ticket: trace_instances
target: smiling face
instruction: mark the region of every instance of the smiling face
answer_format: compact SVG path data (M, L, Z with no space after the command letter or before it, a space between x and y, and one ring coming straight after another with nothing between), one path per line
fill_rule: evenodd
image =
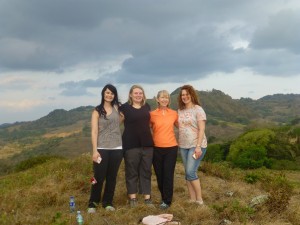
M115 96L114 93L107 88L104 92L104 101L108 102L112 102L113 101Z
M157 99L157 100L159 107L168 107L170 102L170 98L168 92L164 91L162 91L158 94Z
M181 99L184 104L187 105L192 103L191 95L186 91L188 90L183 89L181 92Z
M144 99L144 94L142 89L138 88L134 88L130 94L130 97L133 103L136 104L142 104L142 103Z

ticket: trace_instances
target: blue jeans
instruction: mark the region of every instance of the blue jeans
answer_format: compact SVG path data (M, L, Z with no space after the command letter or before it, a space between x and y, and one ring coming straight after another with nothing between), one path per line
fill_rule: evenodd
M187 148L179 148L180 150L181 156L185 170L185 178L188 182L189 181L197 180L198 178L197 172L200 165L201 161L205 155L206 151L206 148L201 148L202 152L202 154L199 159L194 159L192 155L193 155L195 151L195 147L194 147L186 149Z

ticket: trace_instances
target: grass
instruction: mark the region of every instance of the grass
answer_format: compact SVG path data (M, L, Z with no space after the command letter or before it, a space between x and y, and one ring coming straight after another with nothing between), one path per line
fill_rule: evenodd
M127 201L124 174L124 163L121 164L114 201L117 210L113 212L106 212L103 208L98 208L96 214L90 216L86 212L90 189L90 180L92 173L91 155L84 154L74 159L49 158L42 164L33 164L31 168L0 177L0 224L32 224L55 225L76 224L75 214L69 213L68 201L71 195L75 196L76 210L81 210L85 221L85 225L124 225L136 225L143 216L165 213L172 213L175 219L180 221L182 225L195 225L199 224L213 225L218 224L225 219L229 220L234 224L270 224L274 225L285 224L300 224L300 173L285 171L286 179L292 184L293 188L290 193L290 197L286 208L275 213L269 210L269 202L256 208L250 208L249 203L256 195L267 194L269 190L276 192L276 185L280 191L285 185L285 179L278 180L279 173L272 171L246 171L229 168L222 164L203 164L204 170L199 171L205 204L204 208L188 203L188 195L184 180L184 171L181 163L177 162L175 177L174 198L172 206L167 211L162 211L157 208L149 208L140 203L137 208L129 209ZM155 175L152 175L152 197L154 202L157 206L161 200L157 187ZM246 182L244 177L250 174L259 174L257 181L253 183ZM271 186L271 181L268 187L264 182L266 179L260 179L266 173L275 185ZM287 201L286 194L283 201ZM226 194L231 191L231 196Z
M80 133L82 130L82 128L86 122L84 120L80 120L73 124L61 127L49 129L49 130L43 137L47 138L54 137L65 137L76 134Z

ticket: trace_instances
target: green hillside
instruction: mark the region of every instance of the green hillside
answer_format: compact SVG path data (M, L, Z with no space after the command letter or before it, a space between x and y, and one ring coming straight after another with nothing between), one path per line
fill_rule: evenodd
M68 111L61 109L54 110L47 115L35 121L27 122L20 122L0 127L0 174L5 174L10 172L20 162L34 156L43 155L56 155L62 157L74 157L83 153L87 153L91 151L90 136L90 121L91 113L94 107L90 106L83 106ZM207 114L207 121L206 134L210 144L216 144L229 143L233 141L245 132L252 129L265 128L273 128L277 126L285 126L292 125L296 128L290 128L290 132L297 133L292 138L298 138L299 136L297 128L299 120L300 95L279 95L267 96L258 100L246 99L234 99L220 91L216 90L210 91L199 91L200 100ZM171 108L177 109L178 88L171 95ZM155 99L147 99L152 109L156 108L156 103ZM291 152L298 152L297 148Z

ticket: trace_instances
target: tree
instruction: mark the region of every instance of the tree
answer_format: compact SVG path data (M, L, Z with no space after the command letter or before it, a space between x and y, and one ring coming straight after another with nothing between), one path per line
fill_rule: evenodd
M231 161L235 161L244 151L248 151L252 149L260 149L264 148L267 149L267 147L274 139L276 135L274 131L267 129L261 129L263 130L258 130L250 131L244 134L231 144L227 158L227 160Z
M233 164L238 167L245 169L252 169L259 168L267 164L268 163L267 154L267 150L262 146L257 146L259 145L255 146L250 146L246 148L233 160Z

